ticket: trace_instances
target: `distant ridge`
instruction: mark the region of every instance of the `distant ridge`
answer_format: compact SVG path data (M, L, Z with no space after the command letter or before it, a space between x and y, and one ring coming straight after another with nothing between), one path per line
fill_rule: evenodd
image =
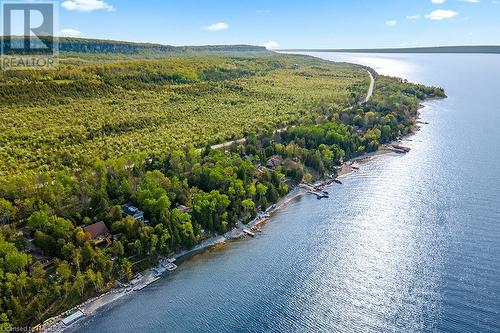
M247 52L269 52L265 47L248 45L215 45L193 46L176 46L148 43L142 43L121 41L94 39L74 38L60 37L58 41L59 52L80 53L96 53L119 54L133 55L150 54L160 55L169 53L174 54L205 53L206 52L210 53ZM2 45L8 41L21 44L25 38L21 36L2 36ZM41 37L42 42L45 37ZM9 54L15 54L13 51Z
M282 49L276 51L293 52L327 52L360 53L460 53L493 54L500 54L500 46L496 45L480 45L476 46L451 46L429 47L401 48L391 48L369 49Z

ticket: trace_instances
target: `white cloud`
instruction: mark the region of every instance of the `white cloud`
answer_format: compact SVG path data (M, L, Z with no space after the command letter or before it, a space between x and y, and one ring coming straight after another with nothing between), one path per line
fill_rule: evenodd
M109 5L109 4L102 0L69 0L64 2L60 5L64 8L71 11L89 12L97 10L103 10L112 11L114 10L113 6Z
M261 14L267 14L271 13L271 10L265 9L260 9L256 11L256 13Z
M432 0L430 1L434 4L441 4L445 3L445 0Z
M446 10L438 9L426 15L425 17L430 19L433 20L440 20L449 19L454 17L458 15L458 13L454 11L450 10Z
M474 3L475 4L480 3L480 0L459 0L462 2Z
M389 20L384 23L388 26L396 26L398 22L397 20Z
M227 23L222 22L218 22L202 28L204 30L206 30L212 32L226 30L230 27L229 26Z
M74 29L68 28L64 28L66 29L61 29L59 32L60 36L61 35L72 37L75 37L80 35L82 33L79 31Z
M268 41L268 42L262 45L263 46L267 48L268 50L275 49L279 47L279 44L277 42L273 41Z
M415 15L406 16L406 19L411 20L416 20L420 18L422 16L419 14Z

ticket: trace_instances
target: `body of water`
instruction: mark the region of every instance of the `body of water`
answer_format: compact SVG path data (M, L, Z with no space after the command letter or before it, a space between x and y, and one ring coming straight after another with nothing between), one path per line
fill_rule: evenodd
M421 120L428 122L406 145L413 149L407 155L384 155L362 166L361 170L346 177L342 186L336 185L330 189L330 198L321 201L309 196L302 197L277 214L256 238L228 244L223 249L210 251L182 264L176 272L88 319L74 329L80 332L411 332L500 332L500 148L500 104L498 100L500 84L500 55L390 55L317 53L313 55L327 59L365 64L384 74L403 77L411 81L442 86L448 95L449 99L425 102Z

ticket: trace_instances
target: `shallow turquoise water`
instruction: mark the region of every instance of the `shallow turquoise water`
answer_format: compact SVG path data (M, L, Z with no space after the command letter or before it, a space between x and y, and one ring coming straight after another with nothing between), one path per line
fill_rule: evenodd
M175 273L88 319L74 329L80 332L408 332L500 332L500 148L500 109L498 101L500 72L500 57L495 55L358 55L321 53L315 55L329 59L367 64L384 74L402 76L410 80L445 87L449 99L428 102L422 112L422 120L428 122L406 145L413 149L407 155L386 155L362 166L361 170L345 178L343 186L332 186L330 199L320 201L307 196L295 201L274 217L256 238L227 245L224 249L200 255L181 265Z

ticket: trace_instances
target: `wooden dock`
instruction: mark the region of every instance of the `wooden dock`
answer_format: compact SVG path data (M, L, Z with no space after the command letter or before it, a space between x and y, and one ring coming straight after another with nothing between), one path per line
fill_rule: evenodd
M315 195L319 199L325 198L329 198L329 195L326 194L322 192L315 191L309 190L308 193Z
M318 199L329 198L329 196L328 192L324 190L322 186L315 186L311 184L303 183L298 186L307 190L307 193L315 195ZM330 181L333 182L333 180Z
M410 148L399 145L394 144L392 145L388 145L390 146L386 147L386 150L391 151L396 153L405 154L409 152L410 152L411 149Z
M255 237L255 233L251 231L248 229L243 229L243 232L251 236L251 237Z

